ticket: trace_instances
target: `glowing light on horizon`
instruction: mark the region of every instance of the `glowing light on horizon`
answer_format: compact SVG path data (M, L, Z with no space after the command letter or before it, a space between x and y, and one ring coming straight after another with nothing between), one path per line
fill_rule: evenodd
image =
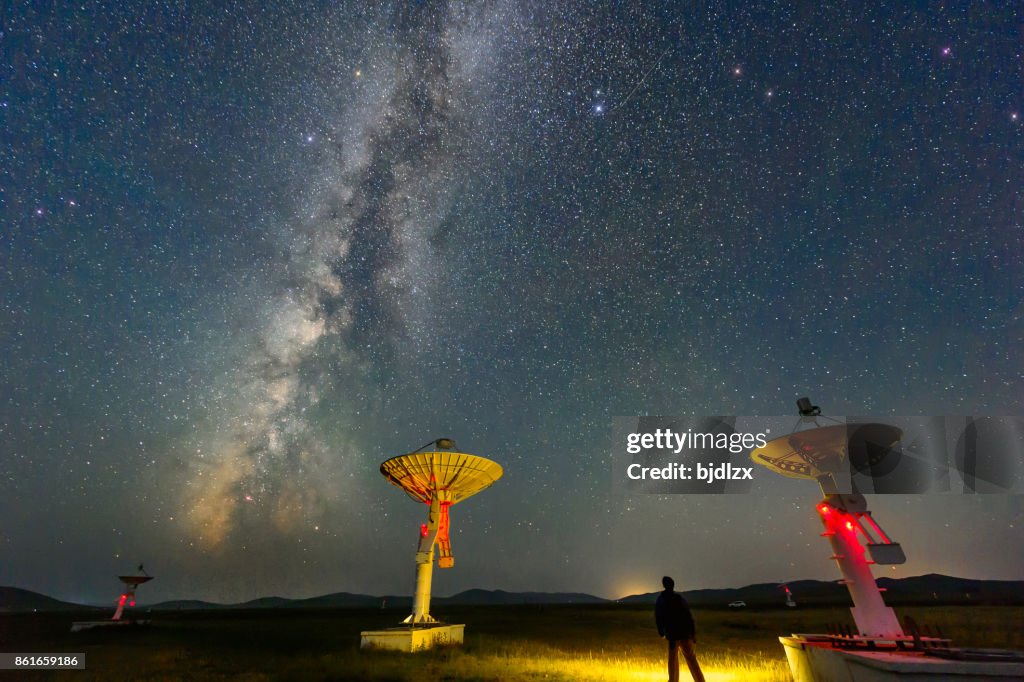
M635 577L631 576L621 580L610 592L615 595L613 599L622 599L631 596L659 591L661 590L661 586L656 576L652 582L651 576Z

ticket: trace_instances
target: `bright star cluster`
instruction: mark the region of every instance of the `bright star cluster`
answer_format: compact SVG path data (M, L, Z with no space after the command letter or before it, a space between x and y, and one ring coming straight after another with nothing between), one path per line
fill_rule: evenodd
M506 477L452 513L457 568L434 585L439 594L467 587L612 593L671 571L695 587L832 576L816 539L813 485L802 498L618 497L611 492L611 418L616 415L788 413L805 393L831 414L1015 414L1024 408L1022 57L1014 7L781 6L766 2L719 9L672 3L499 2L377 3L245 2L224 6L115 2L76 7L29 1L12 4L0 30L0 372L0 542L5 582L65 597L103 595L111 574L141 561L161 578L155 594L227 600L274 594L409 592L414 535L424 513L381 479L378 463L443 435L504 465ZM1019 576L1023 504L1013 497L879 499L876 512L908 552L907 573L942 572L975 577Z

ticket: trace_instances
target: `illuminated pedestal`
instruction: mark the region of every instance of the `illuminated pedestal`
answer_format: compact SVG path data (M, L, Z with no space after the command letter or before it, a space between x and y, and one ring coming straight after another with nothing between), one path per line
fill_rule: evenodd
M1024 659L1013 660L996 660L1001 653L1009 659L1015 652L992 652L989 656L992 660L954 660L926 655L922 652L890 650L854 650L836 647L825 637L813 635L795 635L781 638L795 682L936 682L940 680L954 680L958 682L1006 682L1024 679Z
M398 627L373 631L362 631L361 636L361 648L376 648L412 652L428 649L436 646L451 645L462 645L464 638L464 624L435 625L416 627Z

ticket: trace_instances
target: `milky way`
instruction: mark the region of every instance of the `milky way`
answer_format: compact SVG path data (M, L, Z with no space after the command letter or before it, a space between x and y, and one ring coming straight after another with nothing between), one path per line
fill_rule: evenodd
M460 99L478 74L481 57L475 50L493 26L479 18L481 9L408 7L397 12L395 42L367 78L381 81L366 110L337 122L324 175L308 199L313 213L298 225L290 247L287 288L271 300L257 346L228 389L238 395L235 415L226 415L209 449L197 452L191 518L201 541L215 547L227 539L239 504L264 506L277 529L285 532L316 514L329 485L338 485L334 473L348 453L327 447L306 417L327 385L366 387L360 372L366 365L394 363L397 355L431 339L432 272L438 265L431 243L450 210L452 192L458 188L467 140L466 103ZM325 370L317 349L329 344L335 361Z

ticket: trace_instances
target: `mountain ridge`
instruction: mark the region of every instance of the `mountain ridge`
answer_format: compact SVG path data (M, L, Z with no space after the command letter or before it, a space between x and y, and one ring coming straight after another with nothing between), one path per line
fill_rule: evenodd
M1024 580L988 580L961 578L933 573L903 578L878 577L877 584L886 589L885 598L890 605L1024 605ZM345 592L337 592L307 598L265 597L229 604L193 599L180 599L140 605L145 608L164 611L234 609L301 609L411 607L412 596L387 595L377 596ZM632 595L618 599L608 599L579 592L514 592L473 588L448 597L436 597L432 600L435 605L518 605L653 604L659 592ZM691 606L706 608L724 607L734 601L744 601L751 608L784 607L785 593L781 583L754 583L740 588L707 588L681 591ZM0 586L0 613L102 609L107 607L70 603L22 588ZM847 589L836 581L797 580L786 582L799 606L851 606Z

